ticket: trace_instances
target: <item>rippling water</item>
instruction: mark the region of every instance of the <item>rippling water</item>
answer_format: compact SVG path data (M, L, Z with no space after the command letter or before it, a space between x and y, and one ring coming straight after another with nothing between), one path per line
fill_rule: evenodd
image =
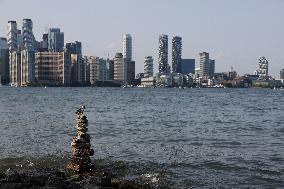
M75 123L75 110L83 104L87 106L87 114L89 121L89 132L98 166L108 165L117 168L125 179L143 179L158 188L167 186L171 188L210 188L214 187L237 188L284 188L284 91L264 89L161 89L83 88L20 88L0 87L0 126L1 132L0 155L0 170L4 170L10 166L28 167L42 164L59 166L68 161L71 141L76 132Z

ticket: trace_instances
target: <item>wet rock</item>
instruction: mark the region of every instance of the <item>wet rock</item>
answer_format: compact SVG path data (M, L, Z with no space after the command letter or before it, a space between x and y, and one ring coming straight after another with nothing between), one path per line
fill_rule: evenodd
M5 173L7 183L8 182L14 182L19 180L19 176L18 172L14 170L11 168L9 168Z

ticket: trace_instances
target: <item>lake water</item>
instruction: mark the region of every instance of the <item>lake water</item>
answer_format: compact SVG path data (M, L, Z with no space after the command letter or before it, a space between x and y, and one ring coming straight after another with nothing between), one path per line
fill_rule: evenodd
M86 106L86 113L89 120L89 133L92 137L91 144L95 151L94 159L97 165L116 170L118 175L123 178L129 180L133 179L148 183L155 188L284 188L284 91L267 89L174 89L100 88L20 88L0 87L0 128L1 132L0 155L0 171L12 166L19 167L23 169L34 166L64 166L70 156L70 146L72 139L76 134L75 110L82 105Z

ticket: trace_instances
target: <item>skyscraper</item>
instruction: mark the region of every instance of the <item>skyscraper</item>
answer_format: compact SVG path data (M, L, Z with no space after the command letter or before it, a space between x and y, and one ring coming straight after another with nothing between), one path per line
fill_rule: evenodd
M209 59L209 53L205 52L201 52L203 53L199 53L200 57L200 71L202 76L205 77L211 77L215 72L215 60L213 60Z
M189 74L190 73L195 73L195 59L182 59L181 69L181 73L185 75Z
M182 72L181 68L182 60L182 38L178 36L174 36L176 37L173 37L172 42L172 72L175 73L180 73Z
M8 47L7 40L6 38L0 37L0 84L5 84L9 82L9 51Z
M74 84L82 83L85 79L85 70L84 72L85 67L82 57L82 47L81 42L75 41L76 42L66 43L66 44L65 48L67 53L71 56L71 83Z
M159 52L158 59L159 73L162 74L169 74L170 72L170 68L168 64L168 36L166 35L160 35L159 38Z
M23 19L22 32L23 42L23 46L26 48L34 48L35 40L33 33L33 23L31 19Z
M81 42L75 41L76 42L66 43L66 49L69 53L74 54L82 55L82 46Z
M35 52L32 46L26 48L21 51L21 81L20 86L26 86L34 82L35 80Z
M17 25L16 21L8 21L7 36L8 48L10 52L16 51L17 49L17 34L18 32Z
M144 67L144 77L152 77L153 75L153 60L152 56L147 56L146 58L145 56Z
M284 79L284 69L283 69L281 70L280 71L280 79Z
M42 37L41 48L45 50L46 51L48 51L48 34L43 34Z
M123 58L127 58L130 61L132 61L132 38L130 34L125 34L123 37Z
M123 58L123 54L121 53L116 53L114 60L114 80L117 80L125 82L127 81L127 63L126 58Z
M259 65L258 74L260 79L266 79L264 78L268 76L268 62L266 58L264 57L260 57L259 60Z
M58 28L50 28L48 34L48 50L52 52L62 52L64 48L64 33L59 31L61 30Z

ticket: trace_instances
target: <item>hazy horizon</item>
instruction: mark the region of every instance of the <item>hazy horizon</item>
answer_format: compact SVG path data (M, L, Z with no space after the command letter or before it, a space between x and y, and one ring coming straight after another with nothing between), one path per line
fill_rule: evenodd
M158 40L160 34L169 34L169 62L171 66L171 40L173 36L181 36L183 41L183 58L196 58L196 67L199 67L198 53L204 51L209 52L212 59L216 59L216 72L229 71L231 66L240 74L248 73L252 74L258 68L258 57L265 56L269 62L269 75L279 78L280 69L284 69L284 36L284 28L282 24L284 16L284 0L249 0L241 3L237 0L228 1L224 0L188 0L166 1L158 0L152 1L148 0L140 1L122 0L118 1L112 0L97 1L93 0L78 1L72 0L63 0L59 1L51 0L47 1L30 0L24 1L0 0L0 37L6 37L6 27L9 20L17 21L19 30L22 26L22 19L27 18L33 19L34 27L33 31L37 41L41 40L41 36L49 27L58 27L65 33L65 42L82 41L83 55L93 55L107 58L108 53L112 58L116 52L122 52L122 42L123 34L128 33L132 35L133 45L133 58L136 62L136 73L143 72L144 56L154 56L154 71L157 72Z

